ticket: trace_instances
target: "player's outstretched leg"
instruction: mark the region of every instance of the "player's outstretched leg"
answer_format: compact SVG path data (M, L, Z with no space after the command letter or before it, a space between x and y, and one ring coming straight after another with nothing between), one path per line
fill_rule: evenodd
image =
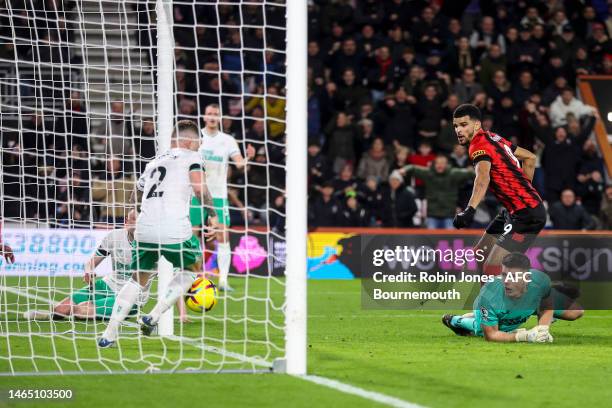
M129 314L136 302L141 292L141 285L133 279L130 279L121 289L117 296L108 325L98 342L98 346L101 348L105 348L113 346L118 337L118 332L120 324Z
M217 250L218 258L217 257L219 268L219 288L221 291L230 292L234 290L231 287L228 282L228 278L231 261L231 248L229 243L224 238L224 241L219 241ZM226 234L223 231L222 234Z
M475 317L467 317L449 314L445 314L442 318L442 323L456 334L460 336L468 336L473 335L474 331Z
M186 293L193 283L194 279L192 273L187 271L183 271L181 272L177 272L169 284L165 293L160 298L149 315L144 315L138 320L141 326L141 330L144 335L149 335L154 331L161 316L167 310L182 296Z

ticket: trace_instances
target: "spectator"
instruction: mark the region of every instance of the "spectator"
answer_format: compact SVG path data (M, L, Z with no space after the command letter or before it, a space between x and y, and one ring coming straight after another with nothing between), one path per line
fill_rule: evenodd
M393 74L393 84L395 88L399 87L402 82L406 78L407 78L415 62L415 54L413 48L406 47L403 51L400 59L393 66L394 71Z
M497 70L494 74L493 79L493 83L491 87L487 90L488 96L491 97L495 104L495 106L500 106L501 100L505 97L511 97L512 95L511 83L507 79L505 72L501 70Z
M389 177L389 186L384 195L385 208L383 222L383 226L388 227L414 227L413 218L417 211L417 207L414 194L404 186L404 179L399 172L393 172Z
M571 71L571 65L567 64L568 65L564 64L563 60L558 52L552 52L549 57L547 61L544 65L540 70L540 83L545 86L549 85L554 80L559 77L563 77L567 80L573 74ZM550 105L550 103L555 99L551 99L546 105Z
M418 100L416 107L418 119L417 127L419 137L431 140L435 138L439 133L443 116L442 99L434 85L430 84L425 87L425 88L423 97Z
M545 198L549 203L553 203L559 199L559 195L562 190L566 188L573 188L575 183L576 173L581 153L581 147L586 139L589 135L594 123L594 118L589 119L582 132L576 137L572 138L568 138L567 130L563 127L558 127L553 130L548 123L546 116L536 110L534 105L529 105L531 115L529 119L529 123L534 131L536 137L545 144L542 160L542 164L546 187Z
M328 145L327 156L333 158L332 167L334 173L338 173L346 163L355 163L355 145L357 141L357 130L351 125L349 117L343 112L339 112L330 122L325 129L325 134L327 135Z
M579 46L576 50L572 63L572 69L575 75L575 76L592 74L594 70L592 62L589 58L587 48L584 46Z
M383 194L380 184L375 177L368 177L360 193L361 196L364 203L364 206L371 218L371 222L370 223L376 226L381 226L385 215L384 211L385 205Z
M358 51L356 42L354 38L347 38L342 43L341 51L333 52L331 59L331 69L332 79L336 82L340 82L342 74L347 68L352 68L355 73L357 78L360 79L363 77L363 56Z
M395 95L389 95L385 96L384 104L384 108L389 118L385 130L385 139L387 142L396 141L403 145L413 145L415 138L415 116L412 103L416 102L413 96L409 96L405 89L401 87L395 93Z
M123 101L115 101L111 103L111 111L107 121L104 133L106 144L106 154L120 158L123 158L124 156L134 152L132 140L132 126L131 122L127 117L128 115L125 110Z
M593 228L593 221L591 217L585 209L580 204L576 203L576 199L574 191L570 189L564 189L561 194L561 200L555 203L550 206L549 215L554 229L575 230L587 230Z
M473 100L476 94L483 91L482 85L476 82L476 74L474 68L466 68L463 72L461 81L454 86L453 91L459 97L460 103L465 103L469 102Z
M346 68L342 75L342 82L337 91L336 97L340 102L337 104L341 110L355 114L358 112L358 107L368 99L369 95L367 89L356 82L356 78L355 71L351 68Z
M382 45L383 41L377 33L372 25L366 23L361 30L361 34L358 38L358 42L362 48L364 53L364 57L369 59L374 57L374 52Z
M285 99L279 95L279 91L277 85L272 85L268 87L267 94L265 98L265 111L269 119L267 122L268 134L271 139L277 139L283 136L285 131L285 124L284 120L285 116ZM245 112L250 113L257 107L263 108L263 98L259 97L254 97L249 100L245 106Z
M438 228L444 228L448 229L452 228L452 222L458 206L458 201L459 187L475 175L472 169L466 169L450 168L447 156L440 155L436 157L431 166L427 167L415 165L407 165L399 172L404 176L409 176L413 175L423 180L425 188L425 197L427 204L427 218L426 222L427 228L433 229Z
M393 62L390 52L389 47L385 46L382 46L375 51L374 63L372 68L368 71L368 82L370 89L372 89L374 93L374 100L377 101L381 99L384 95L384 93L392 82L392 76L394 71Z
M93 207L97 212L99 221L115 225L122 225L127 214L132 206L130 203L130 198L135 187L135 182L134 178L123 173L121 161L117 156L110 156L107 161L106 171L101 178L94 180L92 184L92 192L91 196L94 201Z
M522 106L533 94L537 92L537 87L533 80L533 76L531 72L527 70L520 73L518 82L515 85L512 90L512 98L515 106Z
M417 165L421 166L428 167L435 158L436 157L433 151L431 143L428 141L421 141L419 145L416 153L409 155L408 159L408 163L413 165ZM422 196L421 191L423 187L423 181L419 178L415 178L415 185L419 196Z
M333 226L337 224L339 208L340 209L338 201L334 197L334 189L331 183L327 182L321 189L321 194L312 200L308 213L309 219L309 225L313 227Z
M466 168L469 163L469 159L467 153L467 148L464 146L459 144L455 144L452 152L450 155L450 162L453 167L460 168Z
M361 205L357 199L357 193L354 191L348 191L345 200L338 214L338 226L353 227L364 227L369 225L369 216L367 210Z
M309 185L318 190L330 176L327 159L321 152L321 148L318 142L314 141L310 141L308 148L308 153ZM265 147L260 148L263 149L265 155Z
M384 4L378 0L358 0L355 10L355 22L358 24L363 24L372 27L380 28L380 26L385 16L384 9Z
M510 68L514 71L526 70L530 71L539 65L541 60L541 56L538 44L531 38L531 32L529 27L521 26L519 33L519 39L508 51L508 60Z
M519 136L518 112L513 101L509 96L504 96L499 105L494 110L494 115L496 119L494 126L492 130L497 133L503 134L507 139L516 138Z
M567 116L570 114L579 119L586 115L592 114L595 112L595 108L585 104L581 101L574 97L573 89L569 88L565 88L559 96L553 102L550 107L550 113L551 125L554 127L563 126L567 124Z
M59 115L56 117L54 130L55 136L55 143L56 149L62 149L71 150L74 144L78 145L83 150L89 150L88 141L87 139L89 134L86 112L81 100L81 93L76 91L71 93L69 98L65 102L65 115Z
M488 49L491 44L496 44L500 46L502 53L505 53L505 41L502 35L498 34L495 29L495 22L493 18L489 16L486 16L482 18L480 29L473 32L470 39L470 45L476 52L478 57L484 53Z
M578 172L576 192L580 199L581 203L588 212L592 215L597 216L599 211L605 184L603 177L603 160L599 157L595 143L592 139L587 139L583 146L583 151ZM578 123L575 119L571 124ZM575 132L581 132L578 128ZM574 128L576 125L572 125Z
M505 74L506 66L506 57L502 52L501 47L496 43L489 45L488 51L484 55L480 63L480 67L479 76L480 82L484 89L489 89L493 84L493 80L494 76L497 72L501 72Z
M427 6L422 9L421 16L413 26L412 34L416 41L415 48L418 54L425 56L433 49L442 50L444 43L442 39L442 29L432 7Z
M390 168L391 171L401 169L407 164L407 160L410 153L410 149L408 147L400 145L396 145L395 151L394 160Z
M567 79L563 76L560 75L555 78L553 83L550 84L544 91L542 95L542 105L548 106L559 96L560 96L563 90L568 87Z
M333 188L338 194L342 194L351 191L356 191L360 188L359 182L354 176L353 166L350 164L345 164L341 170L338 176L333 179L332 184Z
M371 119L363 118L358 123L359 127L357 149L357 155L361 156L370 149L372 143L375 138L374 131L374 123Z
M582 15L573 22L573 26L574 26L576 30L576 34L581 38L585 38L592 35L595 26L601 24L598 21L595 9L592 5L586 5L582 10Z
M601 64L605 55L612 52L612 42L609 37L606 33L604 25L600 23L594 23L593 28L592 35L587 38L587 42L588 52L595 63Z
M466 68L474 68L477 64L477 60L473 50L471 49L468 37L464 36L456 40L456 45L452 48L449 56L450 64L449 71L452 75L457 76L461 74Z
M357 173L357 177L364 179L373 176L379 181L386 180L389 174L389 164L387 158L387 153L385 149L384 143L381 138L375 138L368 152L364 154L359 163Z
M565 24L562 29L562 34L554 40L554 49L558 52L561 59L564 65L570 63L572 57L575 53L576 49L581 45L581 41L577 38L575 36L574 30L570 24Z
M599 213L599 217L601 221L601 225L602 229L607 230L612 230L612 185L608 185L605 190L603 199L601 204L601 208Z
M144 118L140 130L139 136L135 138L136 155L138 162L138 166L136 170L141 175L147 163L156 156L156 146L154 122L152 118Z

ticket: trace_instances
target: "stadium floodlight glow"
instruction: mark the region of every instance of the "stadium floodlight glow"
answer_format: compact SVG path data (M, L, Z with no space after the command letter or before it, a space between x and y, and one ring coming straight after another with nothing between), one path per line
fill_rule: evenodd
M0 2L0 18L9 24L11 36L0 34L0 42L13 44L0 58L1 122L3 170L0 174L3 240L15 249L16 265L0 265L0 375L76 373L175 372L273 372L306 374L307 49L307 0L267 0L263 2L195 2L188 0L84 0L76 2L43 2L41 7L73 7L65 10L36 10L33 2ZM232 134L243 152L248 144L258 144L266 159L248 163L264 177L254 178L250 172L230 186L241 198L243 206L228 207L234 215L247 211L256 214L257 226L246 215L239 225L231 226L232 268L230 279L236 290L219 294L217 305L209 312L189 315L191 323L180 322L176 307L161 315L156 336L143 337L135 317L150 311L174 273L170 263L160 259L158 275L145 304L121 325L117 350L98 349L95 343L107 326L103 320L54 317L56 303L82 290L94 297L100 294L83 282L83 266L110 229L121 229L135 181L152 155L162 153L170 146L171 134L178 119L200 120L206 104L220 104L224 123L233 122ZM95 269L100 280L109 275L116 267L106 260ZM269 97L286 104L286 115L269 111ZM285 195L286 207L277 207L273 199ZM255 203L254 192L264 192L263 205ZM263 136L248 131L263 123ZM145 161L145 144L153 152ZM271 129L281 127L281 134L273 134Z
M607 120L611 122L612 122L612 112L608 112L607 116Z

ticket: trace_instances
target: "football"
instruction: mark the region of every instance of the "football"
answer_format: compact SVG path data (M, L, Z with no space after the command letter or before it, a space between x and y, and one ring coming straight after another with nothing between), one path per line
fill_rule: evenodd
M217 303L217 289L213 282L205 278L197 278L187 292L185 299L185 303L189 309L195 312L201 313L210 311Z

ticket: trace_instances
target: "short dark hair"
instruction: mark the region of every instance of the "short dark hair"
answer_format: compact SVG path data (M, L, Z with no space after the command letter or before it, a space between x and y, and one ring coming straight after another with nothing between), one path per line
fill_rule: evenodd
M455 110L453 114L453 118L458 118L466 116L470 117L470 119L481 121L481 113L480 109L476 106L472 104L460 104Z
M192 131L197 135L199 135L199 128L197 124L193 121L191 120L181 120L176 123L176 125L171 136L174 140L175 136L176 138L177 132L180 133L184 131Z
M529 258L525 255L519 252L514 252L506 255L502 260L502 265L508 268L515 268L520 269L523 271L527 271L531 266Z

